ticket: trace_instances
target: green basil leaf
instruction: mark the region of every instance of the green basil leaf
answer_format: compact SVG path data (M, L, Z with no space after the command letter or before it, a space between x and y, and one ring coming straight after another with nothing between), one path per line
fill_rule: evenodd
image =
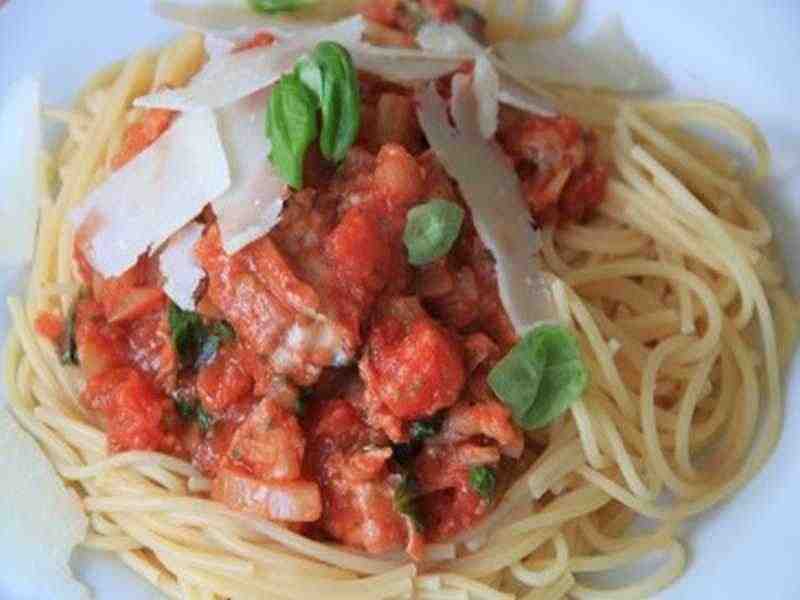
M305 7L317 4L317 0L248 0L250 6L254 11L269 14L280 12L284 12L293 11Z
M493 469L485 466L471 466L469 474L469 483L471 488L486 501L491 501L494 496L496 484L496 475Z
M400 481L394 489L394 507L396 511L408 517L418 531L422 531L424 528L420 513L419 505L417 501L419 494L418 488L415 478L405 473Z
M218 321L213 324L210 330L211 335L217 336L222 344L235 341L236 337L235 329L226 321Z
M172 342L182 367L193 366L206 336L206 328L199 313L183 310L174 303L170 303L168 315L168 321L172 334Z
M184 420L190 420L195 418L197 410L196 404L197 404L196 400L182 394L176 394L173 398L173 402L178 413Z
M213 416L206 412L202 405L198 405L196 408L196 414L198 423L202 431L207 432L210 430L213 425L215 420Z
M295 66L295 73L300 80L308 89L312 91L318 103L322 95L323 77L321 68L318 62L312 57L307 55L302 55L298 60Z
M408 213L404 234L404 242L408 251L409 262L415 266L425 265L446 255L450 250L458 237L464 218L464 210L455 203L438 198L412 208Z
M317 45L312 56L321 71L321 87L318 92L322 115L322 130L320 134L320 149L326 159L336 162L342 161L357 137L360 126L361 103L358 77L349 52L340 44L328 40ZM315 85L311 71L305 75Z
M443 420L443 415L437 415L430 419L414 421L409 428L409 436L412 442L421 442L438 434L441 428Z
M571 404L581 397L588 383L588 371L583 363L577 338L568 328L558 325L541 325L531 331L493 368L488 377L488 383L498 397L509 406L516 422L525 429L530 430L546 426L568 409Z
M302 189L303 165L308 148L318 134L317 101L312 91L307 88L296 74L292 73L282 77L270 96L266 116L266 133L271 142L270 159L280 175L291 187L297 190Z
M67 318L63 335L61 339L61 347L60 362L65 365L79 365L79 358L76 337L76 308L74 305L71 309Z

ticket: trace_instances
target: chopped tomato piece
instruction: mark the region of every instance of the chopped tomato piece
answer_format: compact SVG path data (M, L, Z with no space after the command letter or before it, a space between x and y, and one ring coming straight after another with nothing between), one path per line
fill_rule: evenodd
M250 39L236 46L233 52L241 52L250 49L271 46L275 39L269 32L258 32Z
M140 120L130 125L125 132L121 148L113 158L111 164L113 170L119 169L159 138L171 123L176 113L172 111L163 109L147 109Z
M238 361L238 354L233 348L223 347L217 353L213 360L199 370L197 378L197 392L205 410L214 415L221 415L231 406L243 400L249 396L253 388L253 379Z
M65 329L64 320L56 312L42 311L36 317L34 324L35 329L38 334L48 339L55 344L59 343L64 333Z
M457 488L468 484L469 472L471 467L498 463L501 455L495 447L465 443L456 445L427 444L417 457L414 464L414 471L421 492L428 493L450 488Z
M159 385L171 386L178 369L178 359L172 342L166 307L162 302L160 310L154 312L150 312L139 318L130 321L125 324L127 335L127 352L130 360L143 371L153 377Z
M413 99L407 95L392 93L385 93L380 96L376 108L375 123L371 143L378 148L386 144L398 144L410 152L418 152L422 144L422 134L417 118Z
M470 379L465 400L454 406L449 410L442 426L440 438L451 444L479 436L495 441L505 455L516 458L521 455L524 445L524 437L521 431L513 422L509 409L496 399L486 381L486 369L480 369Z
M167 437L164 425L164 419L169 403L168 399L156 391L143 375L131 368L111 370L90 380L84 393L84 403L91 408L101 411L106 420L109 451L113 453L131 450L163 450Z
M322 502L318 485L310 481L262 481L230 468L222 468L214 479L211 494L214 499L223 503L230 508L271 520L293 522L310 522L318 520L322 513Z
M120 326L108 323L105 319L101 305L92 300L87 299L79 302L76 309L76 342L81 366L84 373L88 378L115 367L127 365L126 339L125 332Z
M109 322L119 322L126 321L140 317L165 305L166 297L162 289L157 287L132 287L119 300L114 306L109 316Z
M410 420L429 416L455 403L464 384L465 374L461 352L454 338L426 314L415 298L393 298L379 308L379 314L373 326L366 353L360 365L360 370L367 387L366 395L373 402L385 405L398 418Z
M204 475L211 478L215 477L220 467L225 460L233 437L240 423L229 420L220 420L204 436L198 426L193 427L200 439L192 451L192 464Z
M242 467L259 479L272 480L288 480L300 478L305 446L304 435L294 415L276 403L265 398L255 408L234 434L228 453L229 463Z
M488 511L490 504L485 501L465 484L459 487L453 487L425 495L420 499L422 512L425 516L426 534L427 539L433 542L444 541L476 524Z
M454 0L421 0L422 6L437 20L444 22L449 22L454 20L457 18L459 10L458 6Z
M608 171L606 167L600 166L593 166L588 169L583 170L573 174L566 186L560 204L560 213L566 221L582 221L604 200L608 177Z
M323 400L311 415L309 435L309 464L322 489L324 508L321 524L327 533L346 544L362 548L373 553L385 552L402 546L408 538L408 528L404 518L394 508L394 493L387 464L392 449L372 446L378 439L361 419L353 405L344 398ZM356 388L355 395L362 393Z

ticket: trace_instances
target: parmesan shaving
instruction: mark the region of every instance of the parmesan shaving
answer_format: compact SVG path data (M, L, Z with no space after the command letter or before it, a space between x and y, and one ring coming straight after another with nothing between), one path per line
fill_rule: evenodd
M537 265L537 255L540 245L539 235L534 229L522 194L520 182L508 159L497 145L485 139L481 133L478 103L467 76L457 75L453 80L453 98L452 113L456 128L449 124L445 103L430 83L417 95L419 120L428 142L447 171L458 183L465 201L470 210L479 236L495 258L499 292L502 303L517 333L521 335L543 320L556 320L556 313L547 283Z
M5 493L0 495L0 534L10 551L4 553L0 565L0 589L11 593L14 598L58 598L62 600L88 600L90 595L87 589L72 576L69 563L73 549L85 539L88 527L88 520L75 493L66 487L35 441L24 431L4 407L0 407L0 448L3 458L0 469Z
M195 256L194 249L195 245L203 233L203 226L192 221L172 236L159 256L159 265L160 271L164 278L163 288L168 297L183 310L195 310L195 300L194 295L205 274L199 265Z
M268 159L268 141L264 136L265 115L269 91L265 90L235 103L219 111L220 131L228 158L231 174L232 185L226 193L213 201L212 206L217 217L223 248L229 254L233 254L251 242L267 233L278 223L287 191L286 183L274 170Z
M564 85L596 88L624 92L663 92L668 86L667 80L638 49L634 43L625 32L621 19L617 16L606 20L591 37L582 43L566 39L546 40L535 42L508 41L499 43L496 48L499 54L521 75L527 78Z
M198 214L209 201L220 196L231 184L228 162L218 133L216 120L210 110L181 115L162 136L123 167L112 174L106 182L90 193L85 203L71 214L72 223L77 227L76 241L95 270L105 277L117 276L134 265L140 255L160 245Z
M277 81L283 74L292 70L297 59L323 40L335 41L347 46L356 44L360 41L365 25L362 17L356 16L319 28L310 27L298 28L294 35L267 47L252 48L244 51L219 55L211 59L186 87L178 89L165 89L137 99L134 103L138 107L162 108L180 111L188 111L224 107L265 88Z
M498 74L493 65L485 55L481 54L476 58L473 76L473 84L478 103L480 129L484 138L489 139L493 137L498 127L499 97L499 79Z
M481 56L494 67L498 79L496 96L499 102L533 114L550 116L556 113L555 106L543 93L536 93L529 84L521 83L524 79L515 74L511 65L506 64L502 59L492 54L490 50L483 47L459 26L451 24L441 24L430 22L422 26L417 35L417 43L426 51L454 55L465 61L473 57L476 61L476 78L480 69L486 74L486 65L478 65ZM485 84L478 83L479 98L487 92L481 90L480 86ZM487 110L482 101L482 113Z
M41 119L40 84L36 79L27 78L13 85L0 108L0 129L3 133L3 156L0 162L0 222L4 223L0 239L0 264L4 267L21 267L32 259L40 198L44 191L41 187L40 163L42 134Z

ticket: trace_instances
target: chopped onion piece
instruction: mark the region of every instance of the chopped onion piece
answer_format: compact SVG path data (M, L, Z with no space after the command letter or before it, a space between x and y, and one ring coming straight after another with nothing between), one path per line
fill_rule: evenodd
M20 426L3 406L0 410L0 448L3 454L0 472L6 493L0 495L0 525L8 551L0 562L0 589L13 594L14 598L57 598L65 600L90 600L89 591L71 575L69 562L73 549L85 539L89 524L77 495L66 487L38 445Z
M521 190L520 182L509 160L495 143L485 140L481 132L478 103L467 76L457 75L453 80L453 98L452 113L456 128L450 125L445 104L431 83L417 95L419 119L427 140L449 174L457 181L481 239L494 256L501 301L517 333L521 335L543 320L556 320L556 314L547 282L538 267L537 255L540 244L539 235L533 228Z
M160 245L198 214L209 201L221 195L231 184L229 168L224 149L218 132L216 119L211 111L198 111L180 116L162 136L128 163L110 176L108 180L90 193L84 204L71 214L71 221L77 228L76 241L95 270L106 277L119 275L135 264L140 255Z
M161 274L165 277L163 288L168 297L183 310L194 310L195 306L194 295L204 276L204 272L197 262L194 251L195 245L203 233L203 226L193 221L181 229L169 239L159 257L159 266Z

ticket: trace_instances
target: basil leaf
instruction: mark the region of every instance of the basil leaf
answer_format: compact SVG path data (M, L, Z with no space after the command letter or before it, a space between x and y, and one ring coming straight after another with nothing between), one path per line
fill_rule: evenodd
M206 412L202 405L198 405L196 409L196 415L199 426L202 431L207 432L210 430L213 425L215 420L213 416Z
M300 80L307 88L313 92L318 103L322 95L323 77L321 68L318 62L312 57L307 55L302 55L298 60L295 66L295 73Z
M76 337L76 309L74 305L70 311L66 321L64 332L61 341L61 349L60 360L61 364L78 366L80 362L78 352Z
M210 331L212 335L217 336L220 340L221 343L226 343L234 341L236 338L236 333L232 326L226 321L218 321L213 324Z
M588 372L581 358L580 349L576 336L567 328L559 325L542 325L527 333L521 340L489 373L488 383L497 396L508 405L516 422L523 428L528 430L542 427L550 423L567 410L572 403L580 398L588 383Z
M173 397L173 402L178 413L184 420L190 420L195 418L197 410L196 405L196 401L182 394L178 394Z
M320 136L320 149L326 159L336 162L342 161L357 137L360 125L361 102L358 77L349 52L340 44L328 40L317 45L313 53L313 59L319 66L322 75L319 99L322 112L322 130ZM307 78L312 79L309 72Z
M395 510L400 513L408 517L419 532L425 528L421 518L417 499L419 495L418 488L416 481L411 475L404 474L398 484L394 489L394 494L393 498Z
M409 428L409 435L412 442L421 442L438 434L441 428L443 420L443 415L438 415L430 419L414 421Z
M491 501L494 496L496 484L496 476L494 470L485 466L471 466L469 474L469 484L472 489L486 501Z
M284 12L293 11L298 9L316 4L318 0L249 0L249 5L254 11L269 14L280 12Z
M434 199L413 208L408 212L404 234L404 242L408 251L409 262L415 266L421 266L434 261L446 255L450 250L458 237L464 218L464 210L455 203L440 199Z
M174 303L170 303L168 315L168 321L172 334L172 341L181 365L184 367L193 366L206 336L206 331L200 315L196 312L183 310Z
M302 189L303 173L303 165L308 148L318 134L317 101L312 91L307 88L296 74L292 73L282 77L270 96L266 116L266 133L271 142L270 159L280 175L291 187L297 190Z
M200 313L184 310L171 302L168 314L168 321L172 334L173 345L182 367L192 367L198 369L212 362L222 344L235 340L235 332L231 325L223 320L208 326L204 323Z

